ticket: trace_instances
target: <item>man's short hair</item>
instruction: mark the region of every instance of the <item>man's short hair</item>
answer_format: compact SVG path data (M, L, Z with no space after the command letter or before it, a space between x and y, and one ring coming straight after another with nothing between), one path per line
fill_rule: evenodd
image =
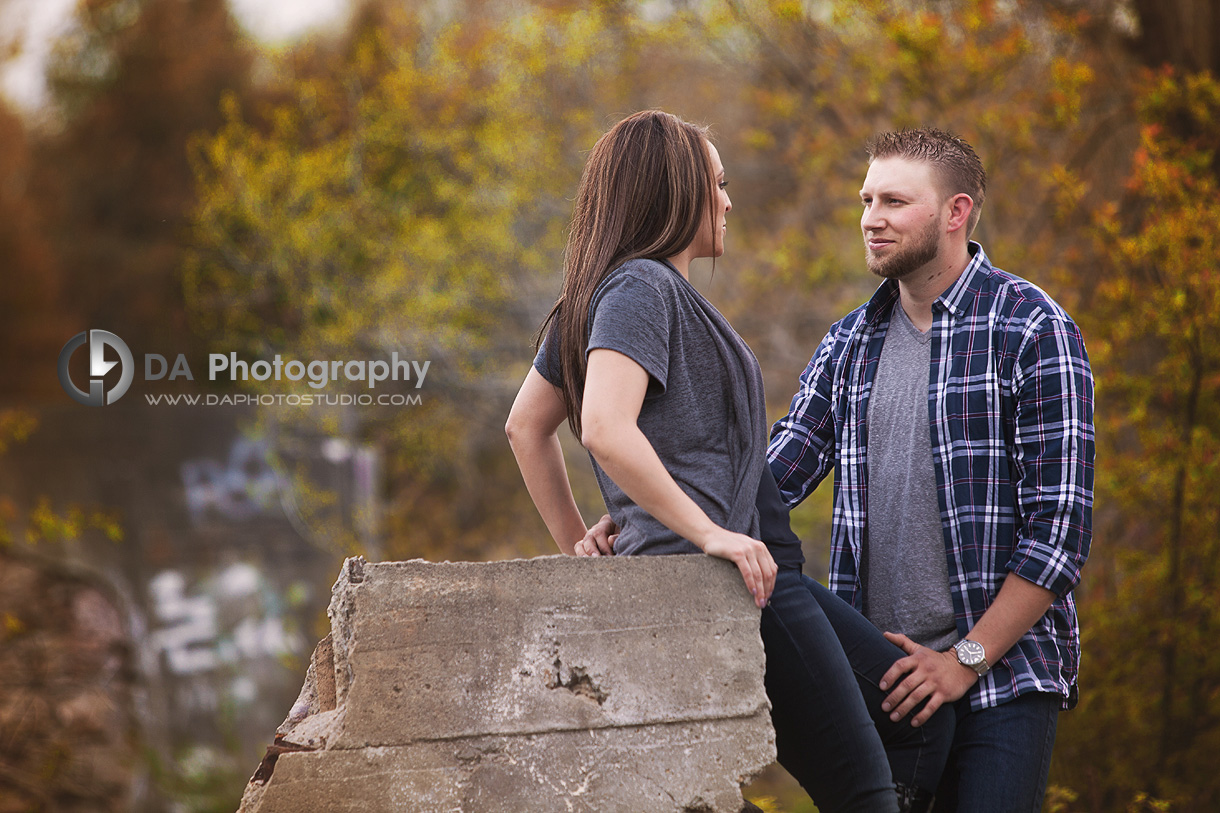
M986 173L980 160L971 146L962 138L938 129L924 128L881 133L873 137L866 146L870 164L875 160L894 157L931 163L947 195L966 194L972 198L973 206L967 225L967 237L972 234L981 214L986 191Z

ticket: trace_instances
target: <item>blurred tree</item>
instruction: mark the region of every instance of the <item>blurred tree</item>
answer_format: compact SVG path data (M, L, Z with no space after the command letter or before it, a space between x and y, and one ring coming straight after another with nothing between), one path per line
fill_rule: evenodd
M1215 626L1215 600L1199 593L1200 585L1215 585L1216 526L1205 505L1213 485L1210 442L1217 431L1208 407L1214 396L1214 361L1193 334L1214 318L1214 282L1208 283L1215 255L1200 261L1215 240L1216 212L1209 200L1219 179L1214 81L1194 71L1217 71L1220 17L1213 2L1042 1L1073 15L1097 65L1122 65L1124 52L1155 70L1122 94L1112 109L1139 126L1137 144L1111 151L1100 167L1135 164L1131 174L1062 168L1058 228L1065 233L1098 232L1095 246L1080 242L1068 248L1057 279L1075 290L1098 381L1098 472L1094 554L1080 592L1085 649L1080 710L1062 718L1052 785L1090 810L1208 809L1217 805L1216 778L1195 756L1214 748L1219 731L1214 697L1220 688L1220 666L1199 633Z
M582 155L601 129L587 100L612 101L618 94L608 83L618 57L597 44L613 24L610 12L549 7L516 10L462 9L462 25L388 5L371 4L358 14L349 37L335 48L308 47L280 62L274 85L278 100L252 117L227 104L225 125L195 155L200 201L194 216L194 249L188 266L189 298L199 329L219 347L268 359L278 352L300 359L407 359L432 362L423 388L389 382L363 393L420 395L421 404L393 410L361 410L361 427L330 421L331 431L354 432L390 451L389 555L486 558L552 549L519 481L501 429L512 396L529 363L531 337L555 294L571 191L576 186Z
M1220 330L1220 281L1215 262L1220 253L1220 210L1216 154L1220 141L1220 85L1209 75L1164 70L1148 78L1140 98L1141 139L1124 200L1103 206L1095 216L1100 278L1084 323L1098 379L1098 497L1104 545L1084 616L1089 661L1080 711L1063 730L1056 781L1072 788L1091 810L1121 810L1136 798L1169 800L1175 809L1213 809L1220 804L1220 784L1212 757L1220 748L1220 661L1213 643L1220 626L1220 502L1220 353L1213 338Z
M72 311L61 307L61 279L54 255L43 231L42 214L30 194L31 150L25 127L20 118L0 103L0 180L0 257L4 265L4 285L0 287L0 368L6 372L0 381L0 396L8 398L20 395L44 398L60 394L54 361L64 342L80 328Z
M62 311L77 314L88 327L112 329L125 339L134 352L186 352L194 347L188 332L179 271L186 221L195 199L186 146L190 135L220 126L219 98L227 90L242 100L250 91L251 54L241 41L224 0L84 0L78 5L75 29L58 43L49 71L49 82L60 126L38 140L32 191L47 211L48 234L63 278Z
M1077 38L1072 21L1031 8L987 0L940 2L830 2L811 5L783 0L733 0L705 18L720 60L748 77L729 86L742 95L744 112L729 155L757 170L746 190L733 189L751 263L735 280L733 320L743 332L763 337L755 346L766 367L783 366L789 372L782 388L786 394L829 323L868 297L876 282L863 269L858 223L858 190L865 171L864 140L880 130L934 125L961 134L978 150L989 171L989 195L977 236L1000 265L1038 281L1063 241L1050 230L1051 218L1036 202L1053 199L1056 166L1068 161L1103 120L1084 106L1095 75ZM787 296L773 296L779 286Z
M135 660L122 597L107 579L66 557L63 545L82 539L120 541L123 531L111 513L72 505L57 511L45 496L34 507L22 506L0 490L0 672L5 676L0 702L0 808L4 811L116 811L129 809L143 774L138 765L139 736L134 703ZM28 410L0 407L0 458L38 430L38 419Z
M1212 0L1131 0L1139 21L1139 31L1135 45L1144 63L1154 67L1169 64L1188 72L1205 72L1220 73L1220 7Z

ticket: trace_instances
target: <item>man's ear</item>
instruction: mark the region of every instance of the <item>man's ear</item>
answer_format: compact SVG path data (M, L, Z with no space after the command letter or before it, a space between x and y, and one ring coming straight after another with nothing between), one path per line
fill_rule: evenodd
M964 193L958 193L949 202L949 217L946 230L953 232L966 227L971 213L974 207L974 203L971 197Z

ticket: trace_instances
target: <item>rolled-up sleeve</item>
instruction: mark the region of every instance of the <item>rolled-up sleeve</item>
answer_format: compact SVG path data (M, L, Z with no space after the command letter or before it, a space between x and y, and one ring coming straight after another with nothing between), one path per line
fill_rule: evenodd
M1094 383L1083 340L1075 323L1049 314L1033 326L1020 351L1014 380L1015 407L1013 436L1015 479L1020 526L1014 552L1007 566L1010 571L1061 596L1076 586L1091 543L1094 478Z

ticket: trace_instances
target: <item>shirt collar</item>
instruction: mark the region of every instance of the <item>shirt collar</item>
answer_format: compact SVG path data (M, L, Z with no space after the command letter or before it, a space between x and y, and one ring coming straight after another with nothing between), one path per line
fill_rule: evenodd
M867 323L875 323L883 315L888 315L893 302L899 298L899 289L897 281L892 279L886 279L881 284L870 299L865 308L864 316Z
M983 280L992 270L992 266L981 245L973 241L968 241L968 249L970 259L965 269L957 280L935 301L955 316L964 312L982 286ZM899 287L896 280L888 279L883 281L865 306L865 321L872 323L889 314L892 304L899 297Z
M985 278L990 275L993 268L981 245L969 240L967 249L971 257L965 269L959 277L936 301L954 316L958 316L966 311L977 294L984 284Z

